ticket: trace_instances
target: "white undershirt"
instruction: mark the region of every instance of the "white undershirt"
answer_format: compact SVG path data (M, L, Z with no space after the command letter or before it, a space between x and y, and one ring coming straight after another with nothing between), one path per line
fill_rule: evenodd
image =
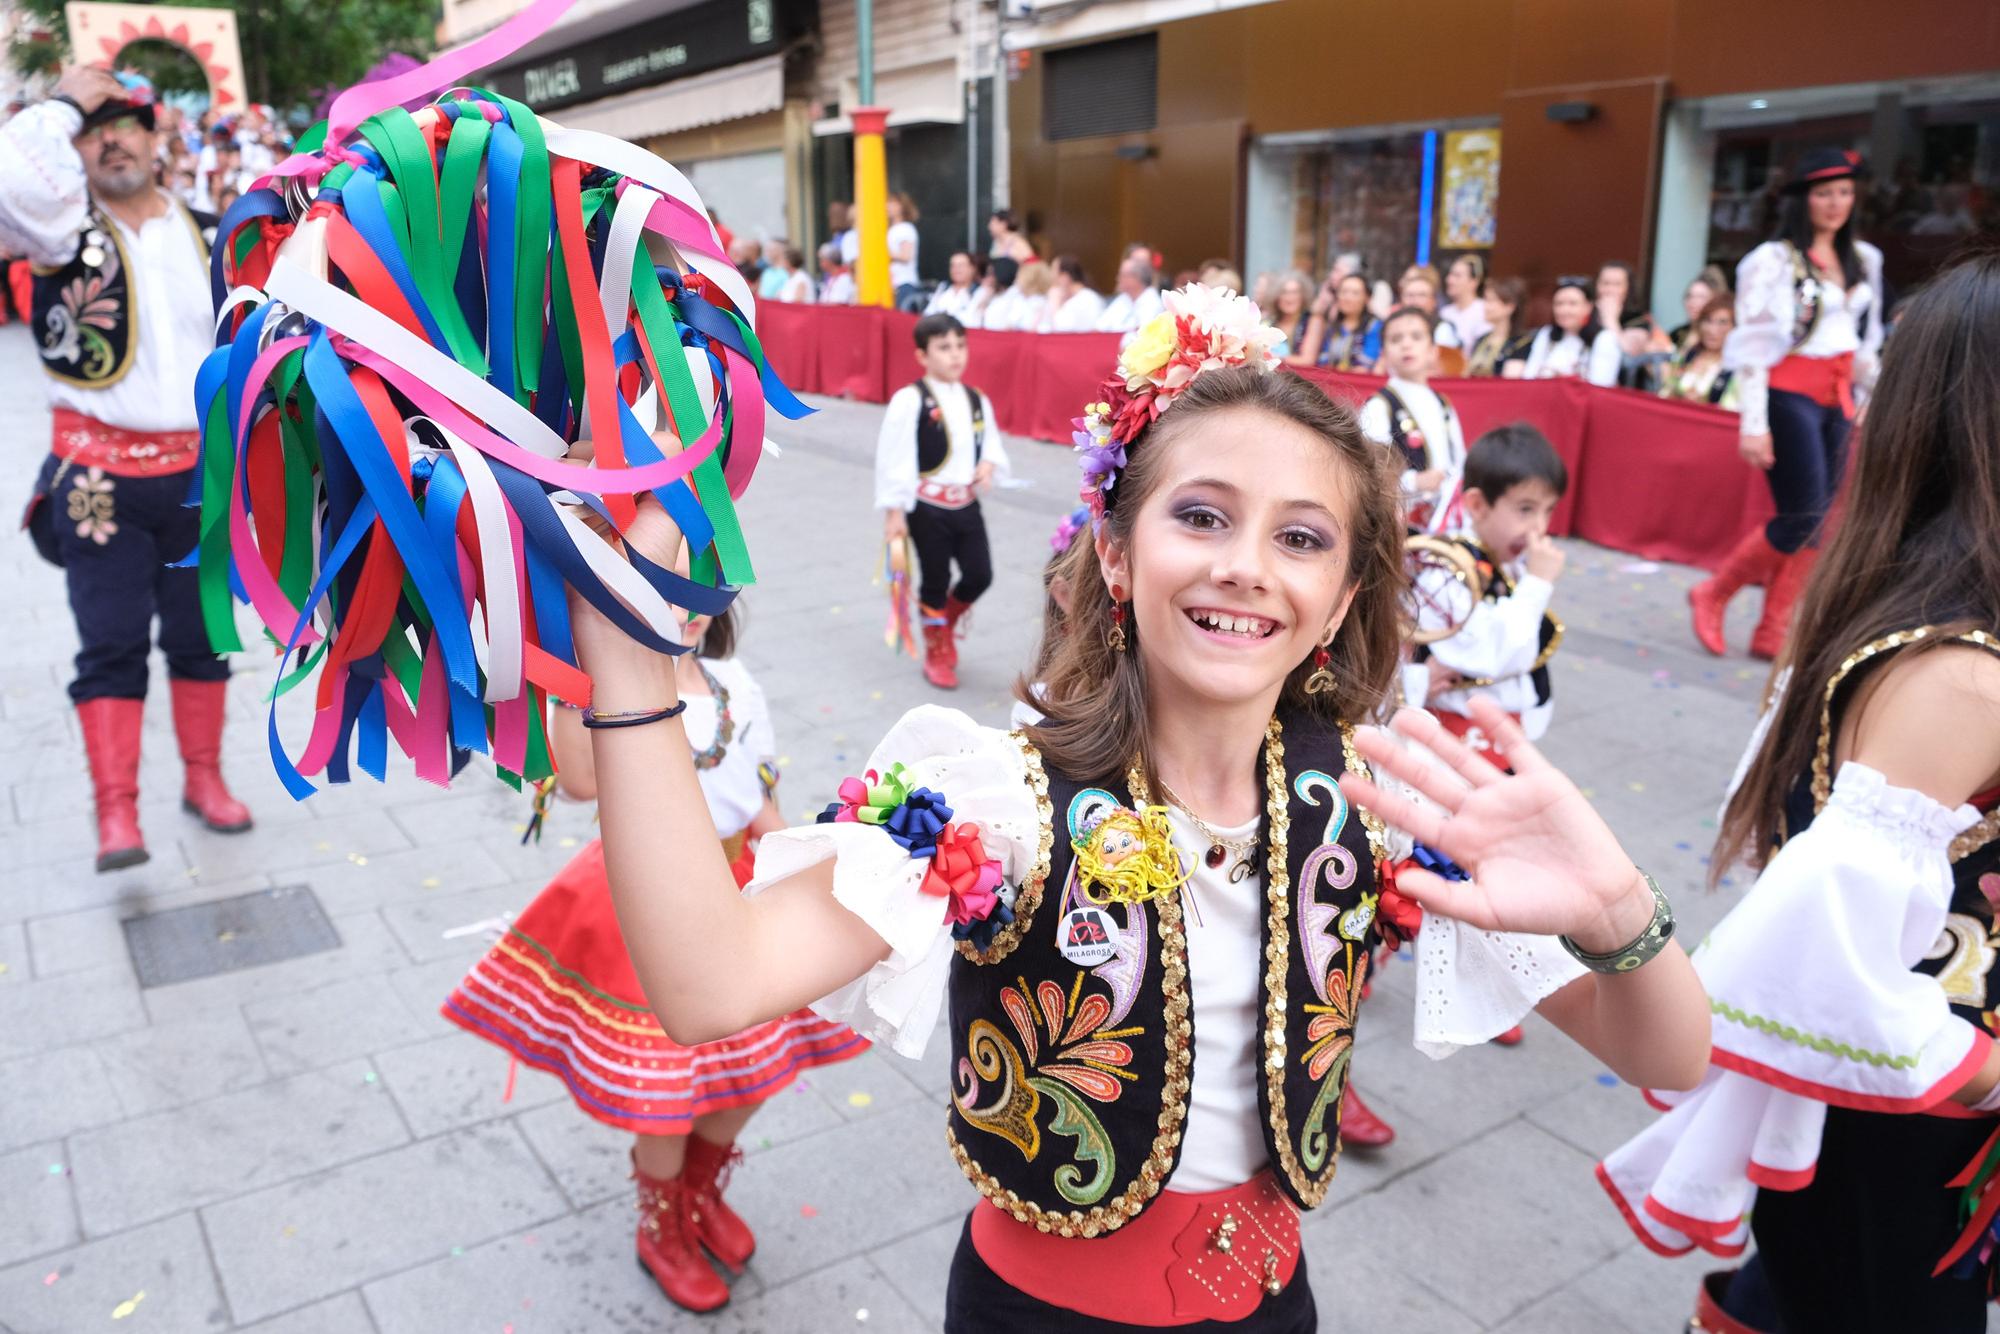
M1212 871L1203 859L1211 843L1181 811L1169 807L1177 847L1192 874L1183 900L1195 1052L1180 1161L1169 1182L1173 1191L1195 1193L1226 1189L1247 1182L1269 1163L1258 1101L1257 1049L1263 925L1267 909L1261 847L1256 852L1259 873L1232 884L1227 877L1234 858ZM1237 827L1210 826L1226 838L1246 838L1258 831L1255 819Z

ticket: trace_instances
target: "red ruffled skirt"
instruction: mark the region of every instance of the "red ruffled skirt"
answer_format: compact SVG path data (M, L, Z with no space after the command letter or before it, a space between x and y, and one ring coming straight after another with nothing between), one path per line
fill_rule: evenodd
M671 1041L647 1006L615 920L600 842L593 840L541 891L492 950L475 964L441 1009L446 1019L563 1080L582 1111L603 1123L639 1134L687 1135L695 1117L765 1101L807 1069L855 1057L869 1045L851 1029L801 1010L715 1042L689 1047ZM750 880L754 855L746 849L731 867L741 885Z

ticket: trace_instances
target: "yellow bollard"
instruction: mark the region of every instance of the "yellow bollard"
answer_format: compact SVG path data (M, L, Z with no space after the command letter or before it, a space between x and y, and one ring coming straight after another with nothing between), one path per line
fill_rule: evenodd
M858 305L893 308L895 296L889 268L886 207L887 200L885 147L883 137L889 109L882 107L855 107L851 113L854 134L855 210L854 224L859 232L859 250L855 276Z

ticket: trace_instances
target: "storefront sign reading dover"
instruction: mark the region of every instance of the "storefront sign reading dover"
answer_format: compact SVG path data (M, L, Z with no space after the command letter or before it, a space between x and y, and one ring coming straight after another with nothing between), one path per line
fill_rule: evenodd
M488 86L542 111L733 64L779 51L810 30L814 0L710 0L489 75Z

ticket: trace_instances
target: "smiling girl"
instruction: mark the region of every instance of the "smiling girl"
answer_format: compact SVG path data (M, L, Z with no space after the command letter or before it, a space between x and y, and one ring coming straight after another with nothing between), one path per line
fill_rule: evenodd
M974 1207L951 1267L945 1327L953 1332L1191 1327L1310 1332L1318 1319L1300 1251L1299 1210L1323 1202L1337 1165L1341 1102L1381 899L1387 835L1363 802L1472 870L1469 883L1408 872L1395 887L1436 910L1419 939L1419 1042L1435 1053L1490 1039L1535 1006L1629 1081L1690 1086L1706 1066L1708 1012L1660 898L1581 799L1496 710L1486 711L1520 773L1506 778L1418 714L1396 724L1434 755L1351 726L1374 715L1397 670L1403 529L1386 452L1362 436L1351 413L1296 377L1272 373L1273 332L1243 299L1192 286L1167 297L1168 317L1139 330L1078 436L1095 533L1068 553L1069 622L1039 700L1045 721L1009 735L942 708L917 708L894 727L816 825L767 835L750 897L737 895L706 823L681 734L672 668L575 603L577 648L595 683L595 756L610 884L649 1000L677 1039L699 1042L807 1003L912 1057L926 1046L948 997L952 1079L946 1145L990 1207ZM680 541L663 511L646 507L625 538L657 562ZM1366 778L1368 760L1414 784L1428 802L1384 793ZM1560 866L1533 854L1556 831L1594 853Z

